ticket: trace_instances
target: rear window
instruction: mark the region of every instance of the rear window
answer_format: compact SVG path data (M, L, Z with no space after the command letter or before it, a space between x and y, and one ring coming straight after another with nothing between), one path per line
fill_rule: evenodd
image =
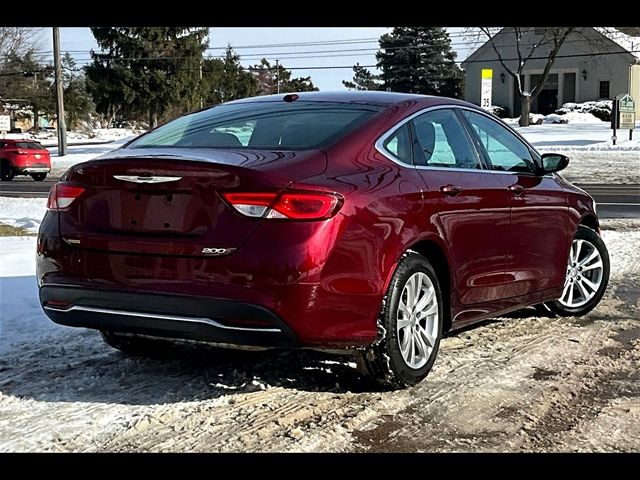
M36 142L16 142L16 147L20 149L44 150L44 147L40 144Z
M185 116L168 123L132 142L127 148L152 148L156 147L262 149L292 150L311 149L332 143L382 109L381 107L330 102L262 102L219 105L210 109Z

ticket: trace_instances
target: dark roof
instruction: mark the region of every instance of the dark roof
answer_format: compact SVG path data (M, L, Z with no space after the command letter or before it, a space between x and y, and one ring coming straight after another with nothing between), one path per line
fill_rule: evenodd
M431 99L436 100L444 98L442 97L380 91L329 91L327 92L300 92L296 93L300 99L306 101L360 103L385 106L404 102L412 100L422 100ZM263 102L281 101L285 96L292 94L288 93L247 98L226 103ZM450 99L456 102L458 100Z

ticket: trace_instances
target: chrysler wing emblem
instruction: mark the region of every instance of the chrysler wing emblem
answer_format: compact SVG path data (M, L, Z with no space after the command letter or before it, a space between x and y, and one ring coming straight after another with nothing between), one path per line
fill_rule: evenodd
M137 183L145 183L152 184L159 183L174 182L179 180L183 177L173 176L153 176L117 175L112 176L118 180Z

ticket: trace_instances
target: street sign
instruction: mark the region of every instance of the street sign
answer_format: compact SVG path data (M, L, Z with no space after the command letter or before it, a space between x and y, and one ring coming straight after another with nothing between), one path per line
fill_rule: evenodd
M481 107L484 109L489 110L492 104L492 79L493 69L482 69L481 76Z
M618 99L619 107L619 111L624 112L635 113L635 102L633 98L628 94L624 94Z
M0 115L0 132L8 132L11 130L10 121L10 116L8 115Z

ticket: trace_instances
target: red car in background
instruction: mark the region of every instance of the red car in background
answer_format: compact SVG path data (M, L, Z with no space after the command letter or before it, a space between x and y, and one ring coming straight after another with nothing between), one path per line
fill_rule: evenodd
M141 136L102 157L72 166L53 188L38 237L37 275L44 312L58 324L99 329L108 344L129 354L145 354L166 344L163 338L203 341L225 346L302 347L354 353L364 372L393 388L415 384L425 377L433 365L443 333L495 315L542 303L558 315L583 315L597 306L608 284L609 260L592 197L555 173L568 165L568 158L558 154L540 154L503 121L471 104L454 99L385 92L318 92L257 97L231 102L181 117Z
M50 152L37 142L32 140L1 139L0 142L0 179L3 181L10 181L17 175L29 175L36 181L43 181L51 169Z

